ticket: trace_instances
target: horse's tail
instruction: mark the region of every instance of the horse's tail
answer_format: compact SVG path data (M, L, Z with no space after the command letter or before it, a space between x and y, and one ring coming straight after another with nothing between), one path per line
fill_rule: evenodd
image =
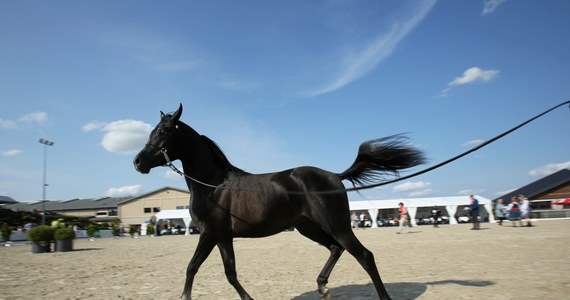
M353 164L347 170L337 175L343 180L349 180L354 186L377 182L383 180L385 175L399 176L399 170L410 168L424 163L425 159L423 153L410 145L407 138L401 134L391 136L368 141L361 144L359 148L358 154Z

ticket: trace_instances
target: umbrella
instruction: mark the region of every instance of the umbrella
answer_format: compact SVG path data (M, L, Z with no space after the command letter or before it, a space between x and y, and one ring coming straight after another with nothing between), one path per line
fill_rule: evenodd
M570 205L570 198L567 198L558 200L552 202L552 204L559 205Z

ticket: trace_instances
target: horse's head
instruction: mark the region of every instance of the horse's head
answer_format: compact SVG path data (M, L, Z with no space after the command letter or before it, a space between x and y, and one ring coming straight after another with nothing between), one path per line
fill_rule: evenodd
M171 115L161 112L161 119L157 126L151 131L148 142L140 152L138 153L133 162L136 170L144 174L149 173L151 168L164 165L168 163L165 156L165 152L171 161L178 159L175 139L177 135L178 124L183 109L181 103L178 110Z

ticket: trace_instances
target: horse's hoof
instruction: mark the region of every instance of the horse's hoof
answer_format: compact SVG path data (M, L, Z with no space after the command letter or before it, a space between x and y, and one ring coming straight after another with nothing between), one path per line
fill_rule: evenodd
M323 293L321 295L321 299L324 300L328 300L330 296L330 290L327 288L325 288Z
M191 296L184 294L181 296L181 299L186 300L191 300Z

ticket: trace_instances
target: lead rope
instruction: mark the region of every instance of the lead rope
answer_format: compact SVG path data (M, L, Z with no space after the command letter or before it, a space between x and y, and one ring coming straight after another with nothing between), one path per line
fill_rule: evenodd
M368 185L350 188L343 190L313 191L300 192L288 191L289 194L305 194L309 193L314 194L327 194L345 192L358 191L382 186L390 184L414 177L423 174L441 167L467 155L480 149L513 132L548 113L564 105L569 104L570 106L570 99L549 109L499 135L473 148L447 160L433 166L409 175L392 180L375 184ZM246 191L257 191L252 189L248 189L225 187L208 184L198 180L186 174L175 167L168 156L166 148L161 148L160 151L164 156L167 162L165 165L171 168L175 172L182 176L190 180L207 187Z
M170 167L171 169L172 170L180 175L189 179L197 183L207 187L214 188L218 188L219 186L209 184L198 180L188 175L176 168L170 159L167 153L167 149L165 148L161 148L160 151L163 155L166 158L164 159L168 162L164 165Z

